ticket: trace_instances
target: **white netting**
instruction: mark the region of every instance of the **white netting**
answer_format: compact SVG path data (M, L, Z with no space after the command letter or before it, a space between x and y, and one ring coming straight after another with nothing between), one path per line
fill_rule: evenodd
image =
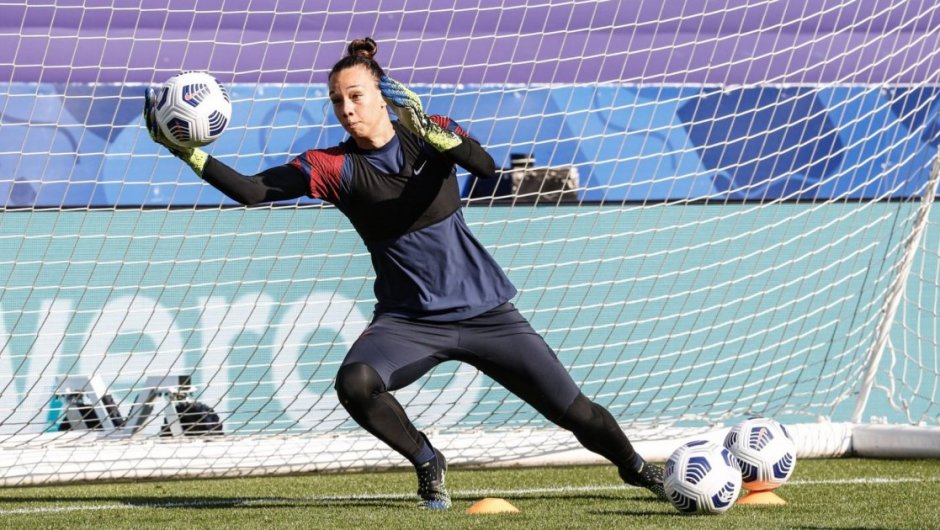
M225 84L233 100L233 122L209 152L247 175L284 162L308 148L333 146L345 138L327 103L326 75L351 38L374 36L387 72L417 90L430 112L450 115L485 145L506 173L496 182L458 174L466 219L521 291L515 303L554 348L585 393L607 407L640 444L720 428L750 413L773 415L807 432L803 445L823 454L845 450L836 427L830 440L808 428L820 420L938 424L937 240L930 173L938 141L939 5L903 0L780 2L748 0L615 2L530 0L433 1L280 2L167 0L79 2L65 1L0 5L0 399L0 447L18 450L15 464L0 468L4 483L126 476L242 474L401 464L401 460L359 429L339 405L331 384L347 348L369 322L373 300L370 256L338 210L309 199L254 208L238 207L149 139L140 119L143 91L182 70L207 69ZM454 462L496 463L527 458L568 459L577 442L471 367L448 363L396 395ZM225 435L207 438L160 436L168 388L186 388L154 380L189 375L196 399L216 410ZM99 429L72 429L81 379L95 376L96 394L110 395L123 420L151 385L162 389L149 423L134 435L101 415ZM918 217L929 223L918 238Z

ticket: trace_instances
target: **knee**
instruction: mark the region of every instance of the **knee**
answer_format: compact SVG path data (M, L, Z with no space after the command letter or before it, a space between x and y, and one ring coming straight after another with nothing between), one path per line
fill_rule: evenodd
M561 427L571 431L598 431L605 427L604 415L597 409L601 408L588 399L583 394L579 394L574 401L556 422Z
M370 399L385 391L385 386L380 376L371 366L361 363L354 363L340 367L337 374L335 386L340 402L344 405L355 402L359 402Z

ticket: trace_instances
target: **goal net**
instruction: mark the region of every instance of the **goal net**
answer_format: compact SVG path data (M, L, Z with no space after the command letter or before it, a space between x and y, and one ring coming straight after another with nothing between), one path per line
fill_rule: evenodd
M940 4L902 0L787 2L744 0L599 2L591 0L365 1L76 2L43 2L0 5L0 445L0 483L8 485L111 478L236 475L400 466L405 462L354 424L334 396L333 380L345 352L372 318L374 273L366 249L340 211L315 199L240 208L150 141L140 118L144 90L183 70L208 70L226 85L234 104L227 132L206 150L247 175L284 162L308 148L334 146L345 138L326 100L326 75L352 38L375 37L380 64L419 94L429 112L451 116L483 144L504 170L498 180L480 181L458 171L467 222L521 291L514 302L556 352L586 395L608 408L647 457L662 459L686 436L713 436L751 414L769 415L791 426L803 456L846 454L858 425L917 425L936 430L939 416L940 215L932 207L937 188L936 149L939 140ZM419 427L457 464L592 461L575 440L470 366L447 362L396 395Z

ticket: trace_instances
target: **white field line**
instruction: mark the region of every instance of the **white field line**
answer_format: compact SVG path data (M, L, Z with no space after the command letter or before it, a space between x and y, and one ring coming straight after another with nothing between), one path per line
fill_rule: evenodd
M417 499L414 494L389 493L383 494L344 495L305 497L271 497L225 498L214 500L180 501L122 504L82 505L58 505L39 507L0 510L0 517L17 515L64 513L70 512L178 508L194 508L224 506L278 505L294 505L307 503L326 502L399 500ZM567 486L551 488L455 490L450 495L455 498L475 498L496 496L517 497L551 494L584 493L633 489L629 485L600 485L598 486ZM935 482L940 480L939 476L920 478L909 477L897 478L873 477L869 478L818 480L792 480L787 483L787 487L813 485L883 484ZM0 496L0 504L4 498Z

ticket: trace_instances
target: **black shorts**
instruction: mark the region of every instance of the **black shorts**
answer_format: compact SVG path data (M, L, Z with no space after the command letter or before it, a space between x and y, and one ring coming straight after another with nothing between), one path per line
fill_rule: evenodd
M356 341L343 361L343 365L362 363L370 366L378 372L389 391L400 389L410 384L442 362L454 360L470 364L531 405L550 420L559 419L579 394L580 390L554 352L511 303L506 303L478 316L455 322L430 322L385 315L378 315Z

